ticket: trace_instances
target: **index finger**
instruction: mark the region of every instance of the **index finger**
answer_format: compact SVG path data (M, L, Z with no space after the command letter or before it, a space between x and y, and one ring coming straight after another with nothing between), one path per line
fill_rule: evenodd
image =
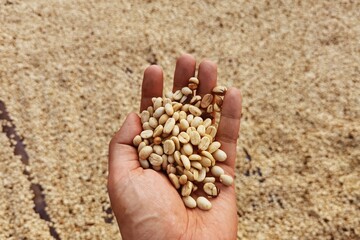
M163 73L162 68L156 65L151 65L145 70L142 85L142 94L141 99L140 112L147 109L148 107L152 105L152 98L155 97L160 97L162 96L163 86Z

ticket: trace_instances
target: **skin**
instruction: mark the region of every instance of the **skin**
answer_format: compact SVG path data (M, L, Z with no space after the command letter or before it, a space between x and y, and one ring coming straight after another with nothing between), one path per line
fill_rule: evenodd
M197 208L191 209L185 207L179 194L164 174L150 169L145 170L139 165L137 149L132 146L132 139L142 131L141 122L137 114L130 112L119 131L112 138L109 147L109 165L108 188L112 208L117 220L123 240L134 239L140 240L161 239L236 239L238 221L234 186L228 187L218 184L220 188L220 194L217 198L211 199L212 207L211 211L204 211ZM224 99L219 127L216 139L222 143L221 149L225 151L228 157L226 161L218 164L229 175L234 176L234 168L236 156L236 147L240 125L241 109L241 92L235 88L229 88ZM145 69L142 87L141 111L152 105L151 98L162 96L163 86L163 72L159 66L153 65ZM174 78L173 91L177 90L187 85L188 79L195 75L196 65L195 59L191 55L185 54L177 60ZM205 59L199 66L198 75L200 82L198 93L202 95L211 92L217 81L217 65Z

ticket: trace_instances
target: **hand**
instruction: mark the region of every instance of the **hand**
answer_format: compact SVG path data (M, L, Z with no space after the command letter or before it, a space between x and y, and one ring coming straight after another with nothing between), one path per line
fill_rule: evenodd
M109 165L108 188L112 208L117 220L123 239L137 240L186 239L236 239L238 221L234 186L230 187L221 186L221 192L217 198L211 199L212 209L208 211L204 211L197 208L191 209L185 207L179 194L164 174L150 169L144 169L139 165L137 149L132 146L132 139L142 131L141 121L136 113L130 113L120 129L111 140L109 148ZM240 91L231 87L226 93L222 107L221 118L216 139L222 143L221 149L227 153L228 159L223 163L217 164L224 169L227 174L234 176L234 168L236 156L236 148L241 116L241 98ZM162 68L154 65L147 68L144 74L142 88L141 111L152 105L152 97L162 96L163 86L163 77ZM195 75L196 62L191 55L183 55L177 60L174 79L173 91L186 86L189 78ZM210 92L217 82L217 67L214 63L205 60L199 65L198 78L200 82L198 92L201 96Z

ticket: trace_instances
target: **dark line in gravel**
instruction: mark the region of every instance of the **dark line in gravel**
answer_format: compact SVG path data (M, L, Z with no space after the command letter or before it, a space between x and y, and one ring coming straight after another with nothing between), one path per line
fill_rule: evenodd
M2 130L8 138L10 142L11 147L14 147L14 154L20 156L21 156L21 160L24 165L29 166L29 157L25 149L25 145L23 142L23 138L18 135L15 129L16 127L9 115L6 109L5 103L0 100L0 121L5 119L5 124L2 124ZM54 224L45 209L47 205L45 200L45 196L43 193L43 189L41 185L32 183L32 177L28 171L24 170L23 174L25 174L28 180L31 184L30 188L33 192L34 196L33 200L35 207L33 208L35 212L39 214L40 218L50 223L49 225L49 230L52 237L57 240L61 240L61 239L55 228L52 226Z
M104 217L103 218L106 224L107 223L112 224L113 222L114 216L113 216L111 207L109 207L106 209L105 209L104 205L102 210L108 215Z

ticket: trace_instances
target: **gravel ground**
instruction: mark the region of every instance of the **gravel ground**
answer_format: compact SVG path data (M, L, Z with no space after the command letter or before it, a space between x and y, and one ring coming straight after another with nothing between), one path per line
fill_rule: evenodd
M243 114L236 169L236 182L239 220L238 239L360 239L360 126L358 122L360 118L360 1L196 1L163 1L27 0L0 0L0 100L5 108L1 109L0 154L0 239L119 239L117 224L112 216L106 187L108 142L129 112L138 111L143 70L150 64L159 64L164 68L166 89L170 90L176 58L182 53L191 53L199 60L207 58L218 63L218 84L239 87L243 94Z

